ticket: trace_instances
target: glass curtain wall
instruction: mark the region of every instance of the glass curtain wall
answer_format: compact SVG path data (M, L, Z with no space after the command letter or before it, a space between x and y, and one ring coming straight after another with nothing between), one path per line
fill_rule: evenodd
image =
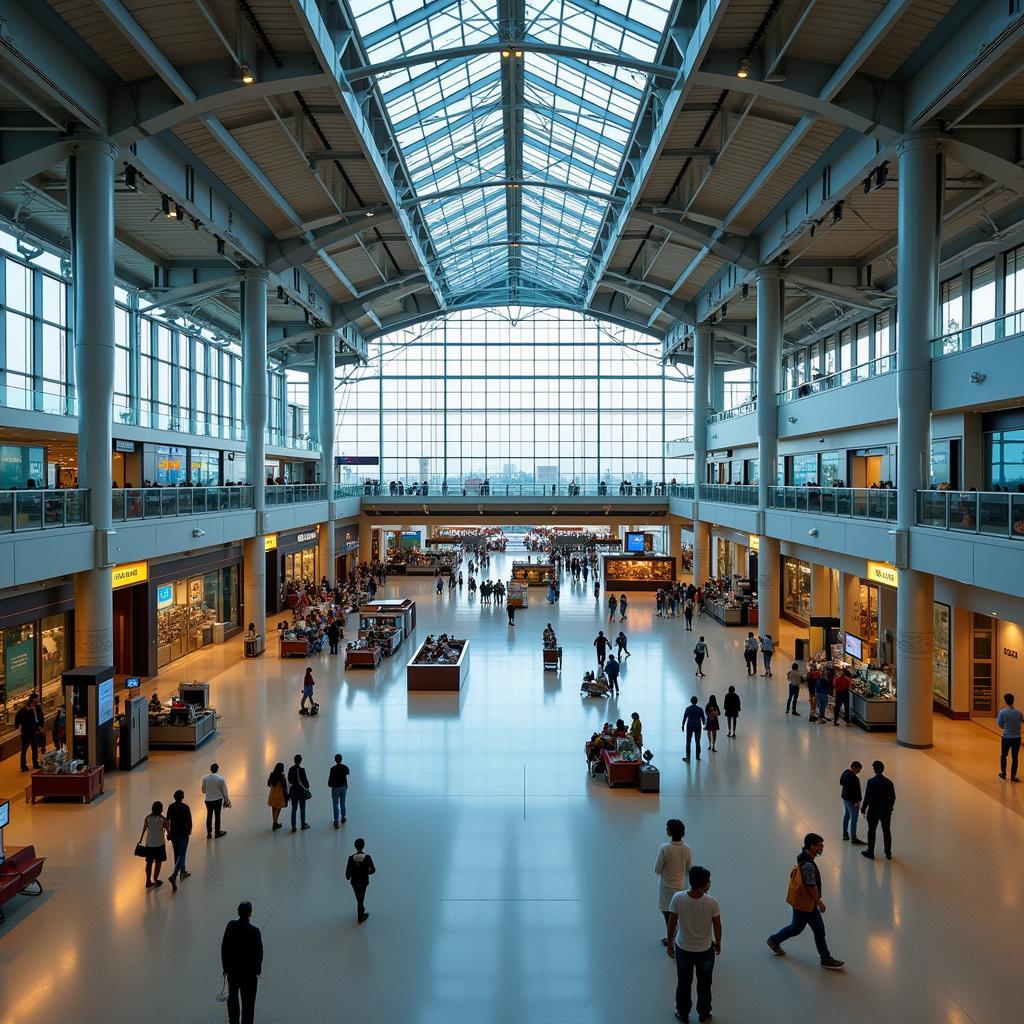
M639 483L665 481L664 440L692 433L692 383L680 370L660 364L660 343L650 337L562 310L470 310L385 337L372 345L369 364L339 386L338 445L342 455L379 458L379 471L363 471L384 481L427 482L432 489L445 485L454 493L488 480L493 494L519 486L524 489L575 484L594 492L600 479L614 494L623 480Z

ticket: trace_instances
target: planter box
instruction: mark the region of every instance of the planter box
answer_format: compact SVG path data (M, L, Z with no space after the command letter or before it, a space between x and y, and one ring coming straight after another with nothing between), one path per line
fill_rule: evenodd
M407 690L412 691L443 691L456 692L460 691L468 675L469 663L469 640L464 642L460 657L455 664L443 665L414 663L425 645L421 644L413 658L407 666Z

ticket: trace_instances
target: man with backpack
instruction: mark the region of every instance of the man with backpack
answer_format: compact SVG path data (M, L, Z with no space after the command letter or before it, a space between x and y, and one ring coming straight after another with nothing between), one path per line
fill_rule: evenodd
M767 944L775 956L785 956L781 943L799 934L809 925L812 931L822 967L831 970L839 970L844 966L844 962L833 957L828 948L822 916L826 909L822 897L822 887L821 874L814 861L824 850L824 838L816 833L810 833L805 836L803 848L798 855L796 864L791 871L786 900L792 909L792 922L766 939Z
M702 666L705 659L708 655L708 648L703 635L701 635L693 650L697 671L696 676L705 676Z

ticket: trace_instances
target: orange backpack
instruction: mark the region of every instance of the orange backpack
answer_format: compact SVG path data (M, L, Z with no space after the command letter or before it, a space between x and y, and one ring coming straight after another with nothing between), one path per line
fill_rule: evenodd
M808 912L814 909L815 903L804 882L800 865L795 865L791 870L786 900L788 904L798 911Z

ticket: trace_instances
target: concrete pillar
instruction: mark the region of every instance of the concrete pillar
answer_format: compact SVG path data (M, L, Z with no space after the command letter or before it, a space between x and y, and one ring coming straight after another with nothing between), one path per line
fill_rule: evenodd
M371 561L372 547L372 527L369 519L365 514L361 514L359 519L358 526L358 561L362 563L367 563Z
M328 507L333 511L335 425L335 351L333 334L328 332L317 336L317 361L316 380L318 425L317 434L321 449L320 478L327 486ZM319 550L321 573L333 582L335 575L335 533L333 520L329 518L328 522L320 525Z
M694 521L693 528L694 541L693 564L693 584L700 586L704 584L711 575L711 529L708 523L700 521Z
M266 612L265 489L265 434L267 423L268 390L267 377L267 275L264 270L247 271L242 287L243 395L247 480L253 487L257 535L244 542L243 610L246 623L254 623L258 632L265 633Z
M710 327L698 326L695 331L694 348L694 391L693 410L694 482L698 485L706 479L707 435L706 421L708 414L713 351L712 344L712 333ZM695 494L695 500L699 498L699 489Z
M72 235L74 270L74 348L78 418L78 460L79 488L89 488L89 515L96 532L96 567L75 575L75 664L104 667L114 665L111 572L109 544L112 527L112 413L114 382L114 238L113 185L116 148L107 139L95 138L76 141L71 164L74 197Z
M710 391L709 400L711 408L716 412L724 412L724 396L725 384L724 377L727 368L723 365L714 365L713 356L713 345L712 347L712 366L710 376Z
M758 268L757 275L757 407L759 481L758 504L762 521L768 506L769 488L775 486L778 443L777 397L782 345L782 284L778 267L773 265ZM762 530L758 558L758 612L760 633L770 633L776 640L779 635L779 595L780 545L777 539L766 536Z
M816 617L833 615L833 607L832 594L833 588L832 571L829 567L811 563L811 595L810 614Z
M931 341L938 333L938 277L944 170L936 138L926 135L905 137L898 146L899 180L897 300L900 314L897 329L897 541L903 540L909 562L910 530L916 518L916 491L928 487L930 474L931 376ZM896 656L897 688L897 739L902 745L921 748L932 746L932 681L934 580L932 575L905 568L900 571L897 601Z
M856 635L860 635L860 578L855 575L840 571L839 582L839 616L841 629L845 632L850 632Z

